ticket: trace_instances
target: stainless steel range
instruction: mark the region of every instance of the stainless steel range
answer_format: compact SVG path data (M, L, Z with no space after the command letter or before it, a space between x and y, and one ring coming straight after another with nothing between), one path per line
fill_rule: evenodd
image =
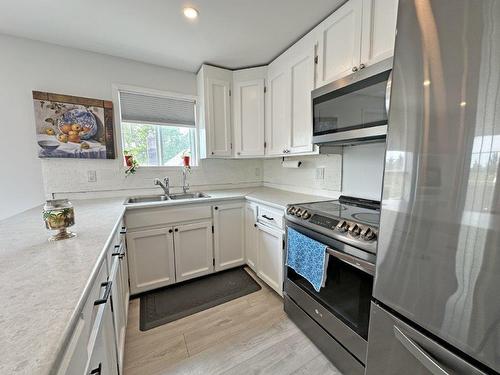
M294 229L304 235L326 245L328 257L327 279L324 287L317 293L307 280L289 267L285 267L285 283L284 288L285 310L289 316L332 362L342 372L350 374L363 374L366 358L369 316L375 268L379 217L380 211L380 202L344 196L337 200L288 205L286 212L286 227Z

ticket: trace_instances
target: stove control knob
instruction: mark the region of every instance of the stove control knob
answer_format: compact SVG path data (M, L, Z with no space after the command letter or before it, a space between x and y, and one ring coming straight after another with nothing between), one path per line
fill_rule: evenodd
M349 233L353 236L359 236L361 232L361 228L356 224L352 224L349 228Z
M346 232L348 229L349 228L347 222L344 220L341 221L340 220L336 227L337 230L341 232Z
M375 233L371 228L367 227L361 232L361 238L367 241L369 241L375 239L376 235Z
M312 216L311 215L306 209L302 214L301 218L302 216L302 220L303 219L307 220L308 219Z
M293 215L295 213L296 209L294 206L292 206L288 208L287 213L291 215Z
M295 216L300 217L301 217L303 210L300 208L298 208L295 212Z

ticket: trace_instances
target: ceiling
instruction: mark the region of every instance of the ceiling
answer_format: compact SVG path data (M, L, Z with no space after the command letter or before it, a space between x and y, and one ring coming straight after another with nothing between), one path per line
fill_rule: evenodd
M0 33L8 34L131 59L193 72L204 62L233 69L248 66L266 64L337 8L343 0L197 0L190 1L172 0L1 0L0 5ZM192 6L199 10L199 18L191 22L182 15L183 6Z

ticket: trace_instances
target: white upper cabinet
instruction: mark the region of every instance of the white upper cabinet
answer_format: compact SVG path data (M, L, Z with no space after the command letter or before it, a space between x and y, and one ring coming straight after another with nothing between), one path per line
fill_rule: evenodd
M361 62L366 66L373 64L389 57L393 56L395 39L397 14L398 0L363 0L363 26Z
M201 222L176 226L174 230L175 264L176 274L176 282L188 280L197 277L208 274L213 272L212 221Z
M200 156L203 158L218 157L228 157L232 155L231 110L231 102L232 72L228 70L218 68L206 65L203 65L199 72L197 77L198 83L198 101L197 105L198 115L198 125L200 132Z
M362 16L363 12L362 7L362 0L349 0L316 28L318 35L319 42L318 51L318 76L317 87L347 75L353 71L353 69L357 69L360 62L361 52Z
M264 156L264 137L265 115L264 107L266 67L260 67L259 68L245 69L234 72L233 77L233 115L234 135L235 157L247 157Z
M349 0L316 28L313 32L317 33L319 42L318 51L317 81L316 88L335 80L339 79L384 59L393 56L395 37L398 0Z
M285 153L290 144L291 133L290 120L290 74L289 67L281 61L275 61L269 65L268 76L268 89L266 95L266 155L280 155Z
M312 132L311 92L314 87L315 77L315 52L316 42L312 35L307 35L269 65L268 74L268 89L266 95L266 155L287 155L297 153L309 153L313 151Z
M312 143L312 119L311 90L370 66L393 55L395 38L398 0L349 0L326 19L267 66L234 71L203 65L198 74L198 91L197 114L201 158L240 158L318 153Z
M313 151L312 136L312 115L311 92L314 88L315 74L314 70L315 50L314 44L310 43L303 48L298 48L296 52L291 58L290 64L291 94L291 130L290 153L300 153Z

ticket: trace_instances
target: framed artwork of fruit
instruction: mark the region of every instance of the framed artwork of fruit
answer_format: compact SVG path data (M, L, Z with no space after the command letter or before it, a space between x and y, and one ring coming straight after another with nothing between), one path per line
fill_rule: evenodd
M97 159L115 159L115 148L113 126L113 103L109 101L34 91L33 93L37 143L39 147L39 158L74 158Z

